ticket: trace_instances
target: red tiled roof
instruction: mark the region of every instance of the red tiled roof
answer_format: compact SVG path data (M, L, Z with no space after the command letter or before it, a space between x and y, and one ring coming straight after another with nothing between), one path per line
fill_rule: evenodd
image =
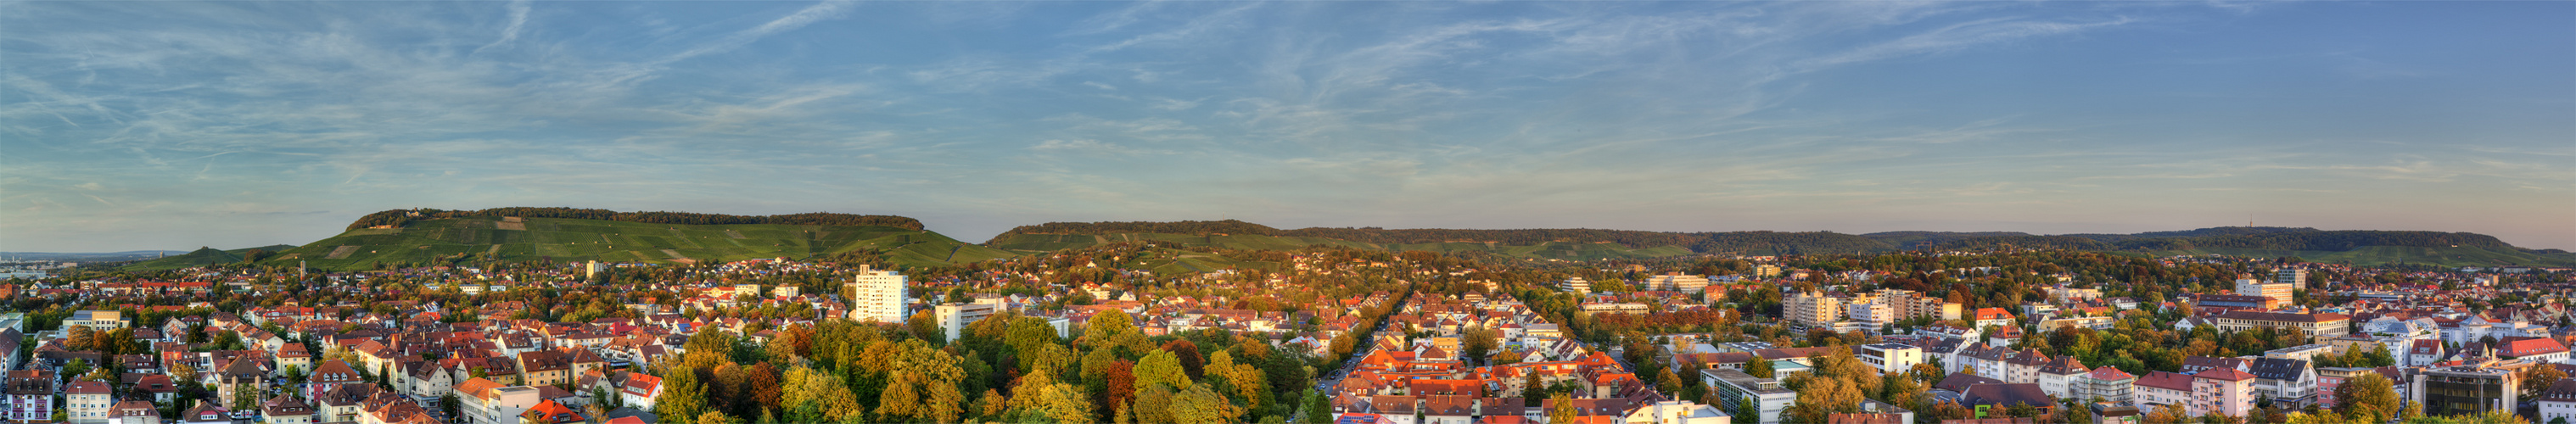
M2215 368L2194 374L2198 378L2206 378L2233 381L2237 381L2255 379L2254 375L2231 368Z
M2114 367L2104 366L2096 369L2087 374L2093 379L2103 381L2112 381L2135 378L2134 375L2124 372Z

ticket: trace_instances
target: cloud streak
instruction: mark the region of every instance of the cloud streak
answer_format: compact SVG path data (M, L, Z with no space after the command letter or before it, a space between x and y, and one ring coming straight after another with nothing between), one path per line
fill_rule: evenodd
M2233 223L2248 208L2308 220L2302 225L2491 232L2536 247L2576 247L2576 232L2557 217L2507 212L2451 220L2449 210L2550 211L2576 206L2568 101L2530 101L2528 93L2570 91L2566 22L2394 26L2406 17L2335 4L2246 9L2170 3L2101 5L1921 2L1317 3L1273 2L1034 3L997 9L983 4L818 2L745 9L740 4L535 2L498 3L23 3L0 9L0 244L0 250L118 250L311 242L337 226L311 224L389 208L548 205L757 214L819 211L912 214L961 239L1041 221L1242 218L1276 226L1581 227L1671 230L2008 230L2097 222L2170 229ZM2517 56L2309 42L2294 37L2359 37L2354 28L2392 28L2453 46L2512 39ZM2482 17L2548 16L2563 4L2507 5ZM2386 196L2413 196L2444 207L2383 205ZM2426 104L2456 108L2399 116L2379 112ZM2362 218L2310 210L2405 210Z

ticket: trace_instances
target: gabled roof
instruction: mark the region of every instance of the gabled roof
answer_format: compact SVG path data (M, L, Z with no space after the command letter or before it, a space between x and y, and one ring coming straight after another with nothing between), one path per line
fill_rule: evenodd
M486 394L493 389L501 388L506 386L490 380L482 378L474 378L458 383L452 387L452 391L479 398L486 397Z
M2250 366L2251 373L2259 378L2277 380L2302 380L2310 369L2308 361L2282 358L2257 358Z
M2028 404L2032 406L2045 408L2055 405L2054 401L2037 383L2007 383L2005 384L1981 384L1970 387L1968 391L1963 392L1962 401L1965 405L1974 406L1978 405L2007 406L2018 404Z
M2218 368L2237 369L2245 366L2245 360L2237 358L2218 358L2198 356L2188 356L2185 361L2182 368L2187 372L2196 372L2201 370Z
M2568 352L2570 350L2566 346L2551 338L2521 337L2511 337L2499 343L2497 355L2511 357L2519 357Z
M2000 384L2005 382L2001 380L1979 376L1963 372L1958 372L1949 375L1934 385L1934 388L1964 393L1970 387L1983 384Z
M67 385L64 389L64 393L72 395L95 394L111 394L112 390L108 384L102 382L81 380L75 380Z
M2193 374L2195 378L2222 380L2231 381L2240 381L2258 378L2255 375L2232 368L2214 368Z
M2539 395L2538 401L2549 402L2565 402L2576 403L2576 379L2563 379L2553 383Z
M2137 377L2111 366L2098 367L2085 375L2088 377L2100 381L2113 381L2133 379Z
M2010 319L2014 317L2010 312L2002 308L1980 308L1974 312L1974 320Z
M2161 371L2153 371L2138 379L2135 385L2187 392L2191 390L2192 375L2183 374Z

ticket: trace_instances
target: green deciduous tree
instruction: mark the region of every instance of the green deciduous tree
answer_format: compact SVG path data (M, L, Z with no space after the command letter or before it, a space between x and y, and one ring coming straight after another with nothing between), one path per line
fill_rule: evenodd
M1310 388L1305 391L1304 402L1305 409L1302 413L1300 423L1305 424L1325 424L1333 422L1330 400L1320 392Z
M1237 423L1244 410L1232 404L1223 396L1215 392L1208 384L1194 384L1189 389L1174 395L1172 403L1172 416L1176 423Z
M2364 422L2384 422L2401 414L2399 398L2393 389L2393 382L2374 372L2366 373L2346 381L2335 389L2336 401L2335 410L2345 416Z
M1176 356L1171 351L1157 351L1139 360L1132 372L1135 377L1134 390L1140 394L1149 386L1158 384L1175 389L1189 387L1193 382L1187 375Z
M668 417L697 417L705 411L707 393L703 385L697 381L696 373L684 367L676 367L665 372L662 378L663 392L656 399L654 411L657 416Z
M1025 374L1011 392L1015 395L1009 402L1010 411L1022 417L1042 417L1057 424L1087 424L1093 422L1094 412L1089 401L1079 388L1071 384L1059 383L1045 373Z
M1573 405L1573 400L1570 394L1564 393L1558 393L1550 398L1545 406L1545 415L1550 423L1562 423L1571 422L1579 415Z

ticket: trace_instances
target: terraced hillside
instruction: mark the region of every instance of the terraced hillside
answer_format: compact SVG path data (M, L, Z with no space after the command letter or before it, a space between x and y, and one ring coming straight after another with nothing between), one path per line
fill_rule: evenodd
M1016 256L1010 252L964 243L931 231L881 226L745 224L697 225L558 218L468 217L410 220L395 228L359 228L275 255L272 261L304 260L314 267L328 269L360 269L382 264L433 264L472 259L582 261L665 263L717 262L779 257L803 259L867 248L884 249L890 261L908 265L940 265Z

